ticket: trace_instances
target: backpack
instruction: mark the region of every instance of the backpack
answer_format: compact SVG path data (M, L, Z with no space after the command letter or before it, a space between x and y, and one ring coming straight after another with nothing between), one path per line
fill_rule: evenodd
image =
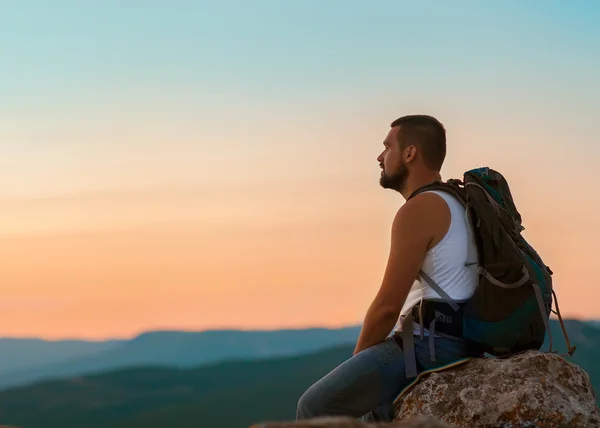
M487 353L497 357L508 356L528 350L540 350L548 333L550 346L549 352L552 352L552 337L549 326L550 312L557 314L567 343L568 355L572 355L576 348L571 346L558 307L552 281L552 271L522 235L523 228L521 216L516 207L507 182L501 173L487 167L465 171L463 180L451 179L446 182L436 181L416 190L408 199L428 190L441 190L453 194L463 205L474 232L478 258L478 285L472 297L465 302L455 302L421 270L418 274L441 296L442 300L427 300L413 308L412 317L420 321L422 331L424 323L430 327L430 335L433 339L432 327L439 333L462 338L474 354L480 355ZM552 310L553 296L556 303L557 312Z

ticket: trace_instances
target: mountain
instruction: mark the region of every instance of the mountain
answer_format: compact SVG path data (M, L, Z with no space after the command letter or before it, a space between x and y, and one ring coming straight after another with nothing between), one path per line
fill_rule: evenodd
M356 343L360 330L359 326L336 329L316 328L301 330L248 331L224 330L197 332L162 331L145 333L129 341L110 345L104 350L78 358L74 358L53 364L41 364L36 367L29 365L26 370L4 371L0 372L0 388L5 388L28 384L39 380L74 376L120 368L137 366L158 365L176 367L192 367L231 359L288 356L314 351L337 345Z
M139 428L163 427L176 428L204 426L214 428L248 427L253 422L265 419L294 419L297 400L306 388L340 363L352 355L353 346L346 345L307 355L255 361L238 361L209 365L194 369L180 369L155 367L130 369L60 381L50 381L23 388L0 392L0 423L27 428L49 427L76 428L84 426L88 428Z
M186 368L234 359L247 358L253 359L295 355L315 351L332 346L356 343L360 330L359 325L337 329L316 328L301 330L244 331L230 330L217 330L200 332L161 331L144 333L128 341L94 342L41 342L37 347L34 342L28 349L24 344L29 342L13 342L19 345L12 350L8 347L0 348L0 361L8 361L0 365L0 389L30 384L41 380L75 376L128 367L155 365ZM593 323L571 320L566 320L567 331L578 348L573 361L579 361L580 355L589 355L592 350L600 347L599 328ZM564 339L557 320L551 320L554 344L561 346L561 352L565 352ZM21 369L6 370L11 365L18 367L21 363ZM44 356L43 351L50 352Z
M298 397L315 381L352 355L353 344L339 346L304 355L255 360L242 360L217 363L194 368L146 367L131 368L57 381L47 381L32 385L0 392L0 423L27 428L54 426L65 428L85 427L90 428L150 428L157 427L183 428L203 426L215 428L248 427L251 423L263 420L294 420ZM600 391L600 371L595 363L600 357L600 330L587 323L572 320L566 322L571 341L578 347L575 355L566 359L585 369L590 375L596 391ZM563 353L566 349L559 324L553 321L552 330L556 347Z
M24 370L35 366L55 364L69 360L77 359L108 351L123 342L118 340L104 341L65 340L55 341L45 340L34 338L0 338L0 377L9 372L20 370Z
M564 323L572 346L576 346L576 350L573 356L564 357L569 361L580 366L589 374L595 389L598 395L599 404L600 402L600 367L597 363L600 358L600 327L592 323L575 320L565 320ZM553 350L558 350L559 355L563 355L567 350L563 333L558 321L551 320L551 331L553 339ZM547 336L541 351L548 351L549 340Z

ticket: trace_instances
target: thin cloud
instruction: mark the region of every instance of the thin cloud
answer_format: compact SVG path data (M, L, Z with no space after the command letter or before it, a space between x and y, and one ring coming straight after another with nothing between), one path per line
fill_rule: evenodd
M28 310L51 309L55 309L66 306L66 302L61 300L43 299L0 299L0 310Z

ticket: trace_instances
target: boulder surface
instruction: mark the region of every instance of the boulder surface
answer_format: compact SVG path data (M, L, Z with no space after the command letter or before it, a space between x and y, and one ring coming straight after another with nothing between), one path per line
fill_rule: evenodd
M576 427L600 427L600 421L596 399L588 374L578 366L567 361L559 355L535 351L528 352L505 359L479 358L452 369L433 373L424 378L411 390L396 402L396 419L404 419L419 415L426 415L456 427L538 427L543 428Z
M506 359L486 358L474 359L462 365L426 375L413 387L396 401L396 418L395 422L370 424L347 417L326 417L302 421L280 422L270 422L252 425L252 428L445 428L453 427L486 428L516 428L520 427L557 428L600 427L600 418L595 394L588 375L584 370L559 355L535 351L530 351Z

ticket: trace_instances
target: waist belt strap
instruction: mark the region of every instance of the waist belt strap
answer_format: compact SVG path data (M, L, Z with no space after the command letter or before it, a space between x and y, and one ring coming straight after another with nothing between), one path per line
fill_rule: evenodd
M418 374L417 371L416 358L414 345L413 320L412 311L409 311L402 323L402 344L405 366L406 375L407 379L415 378Z
M406 376L408 380L418 375L417 370L416 358L414 344L413 321L413 312L411 309L408 313L402 323L402 333L403 351L405 362ZM452 318L436 310L432 320L429 324L429 335L428 339L431 362L436 362L435 351L435 345L434 338L435 334L436 320L445 323L452 323ZM438 293L445 303L451 307L454 312L460 312L460 305L452 299L435 281L420 269L418 276L427 282L432 289ZM420 326L420 338L423 339L424 332L423 322L424 324L423 301L418 307L418 315Z
M434 318L432 322L429 325L429 341L430 358L431 362L435 362L436 361L435 356L435 345L434 340L435 330L435 326L437 318Z

